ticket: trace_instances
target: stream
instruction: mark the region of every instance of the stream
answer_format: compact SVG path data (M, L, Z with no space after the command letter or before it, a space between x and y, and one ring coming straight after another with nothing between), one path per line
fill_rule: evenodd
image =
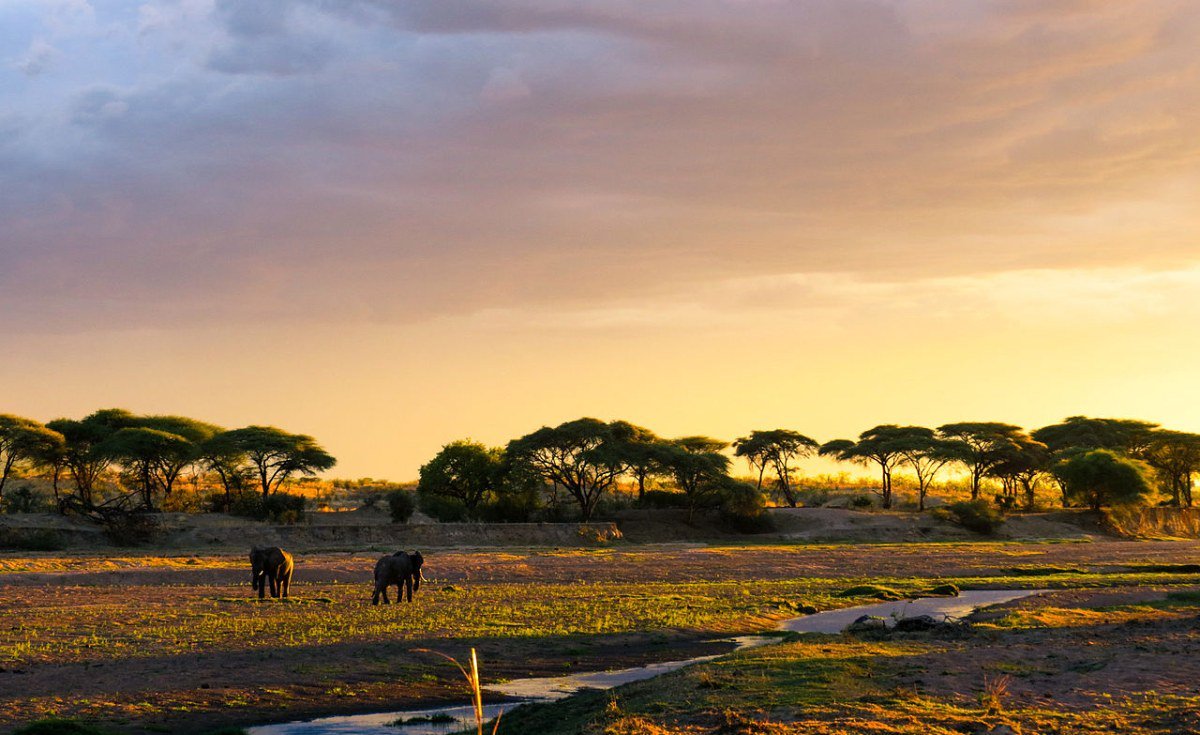
M248 735L442 735L474 726L473 710L469 705L328 717L303 721L247 727ZM889 620L924 615L957 618L963 617L980 608L1038 594L1045 590L965 590L957 597L938 597L878 603L828 611L782 621L777 629L797 633L839 633L860 616L873 615ZM526 703L557 701L585 689L606 690L628 683L652 678L694 664L714 660L731 652L617 670L575 674L563 676L524 678L485 686L486 691L511 697L513 701L485 706L485 717L490 718ZM735 644L734 652L779 641L779 637L750 635L725 640ZM410 719L437 718L437 722L414 722L400 726L393 725L399 718Z

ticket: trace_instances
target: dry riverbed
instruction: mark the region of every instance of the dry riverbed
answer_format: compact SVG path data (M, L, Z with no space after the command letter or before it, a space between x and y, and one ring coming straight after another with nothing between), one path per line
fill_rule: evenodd
M0 554L0 731L45 716L78 717L130 732L203 732L225 724L247 724L325 714L391 709L463 699L457 672L435 657L412 652L422 646L461 656L472 645L479 649L486 681L623 667L728 650L712 639L771 628L803 603L826 609L871 601L836 595L859 582L882 583L907 595L947 580L978 587L1098 587L1073 598L1045 597L1014 604L1009 623L988 623L998 640L1066 627L1037 622L1037 610L1053 610L1054 621L1068 619L1058 610L1133 605L1102 596L1118 594L1155 600L1200 580L1190 565L1200 564L1200 544L1192 542L1098 542L1057 544L983 543L862 546L625 546L597 549L445 550L428 553L429 582L413 605L370 607L369 571L378 552L299 554L292 603L250 601L247 567L240 554ZM1168 608L1150 608L1134 617L1182 627L1162 639L1186 652L1188 607L1177 602ZM945 664L918 685L949 693L981 685ZM1104 646L1119 645L1103 625L1123 626L1129 613L1104 612L1109 618L1089 619ZM1080 706L1066 681L1053 707ZM975 657L948 649L921 655L959 657L969 670ZM1059 644L1034 637L1023 643L1030 652ZM1129 681L1145 672L1113 666ZM1029 696L1018 682L1011 688L1018 699ZM1172 654L1154 648L1149 661Z

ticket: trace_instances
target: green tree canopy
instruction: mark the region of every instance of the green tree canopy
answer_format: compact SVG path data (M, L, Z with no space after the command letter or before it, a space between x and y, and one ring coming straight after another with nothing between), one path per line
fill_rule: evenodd
M678 487L688 497L689 520L697 509L720 499L721 483L726 477L731 460L721 452L728 447L728 443L714 438L702 436L688 436L670 441L664 460Z
M626 468L622 443L613 425L594 418L586 417L551 427L544 427L508 443L506 452L512 462L547 482L563 488L574 498L585 521L590 519L600 498L611 488Z
M753 431L749 436L736 439L733 444L735 455L746 459L749 464L758 471L758 489L761 490L764 471L769 465L776 476L777 485L790 507L795 507L797 500L792 486L791 475L795 470L791 464L801 458L810 456L821 447L819 443L809 437L792 430L784 429Z
M196 456L196 445L180 435L143 426L134 426L120 429L114 432L97 447L103 454L124 466L137 485L141 496L141 506L147 509L154 508L154 497L158 494L167 494L176 474L171 468L185 464Z
M1063 460L1055 467L1054 472L1060 477L1069 498L1095 510L1105 506L1137 504L1145 502L1153 493L1153 488L1147 477L1147 468L1142 463L1107 449L1096 449L1076 453Z
M819 454L843 461L861 464L877 464L881 474L881 486L879 491L883 508L891 508L893 504L892 474L898 464L904 461L904 452L909 440L906 430L902 427L892 424L877 426L861 433L857 441L841 439L828 442L820 447Z
M243 456L259 485L264 501L277 491L280 485L295 475L315 476L319 472L330 469L336 464L336 460L310 436L290 433L272 426L250 426L224 432L213 437L214 444L224 452L226 457Z
M904 426L889 429L885 440L900 457L900 462L912 469L918 484L918 509L923 511L929 488L939 471L949 463L957 459L956 451L961 446L953 442L939 437L932 429L918 426Z
M1013 499L1018 487L1024 491L1026 510L1033 510L1036 499L1036 490L1042 478L1049 472L1052 462L1052 454L1046 445L1026 435L1017 436L999 462L990 467L988 474L1001 480L1006 489L1011 489Z
M61 434L65 441L63 461L71 476L80 503L86 508L92 506L95 501L96 483L113 460L103 447L104 441L118 430L134 426L137 417L123 409L102 409L79 420L63 418L48 422L47 426Z
M12 471L21 462L36 462L38 458L60 452L64 442L62 435L34 420L8 414L0 414L0 500L3 499L5 485Z
M665 465L668 444L649 429L624 421L614 421L611 425L618 449L627 472L637 482L637 496L639 501L644 499L647 482L650 478L670 474Z
M503 450L486 446L468 439L448 443L428 462L420 467L417 491L424 495L434 495L457 499L472 514L489 493L494 493L503 481L505 463Z
M990 474L995 467L1008 458L1020 442L1028 438L1023 429L1014 425L996 422L960 422L941 425L937 430L939 435L950 442L948 446L955 459L966 467L971 476L971 499L979 499L981 480Z
M1049 449L1060 456L1074 450L1106 449L1135 457L1145 446L1158 424L1137 420L1072 416L1060 423L1040 428L1033 432L1033 438L1047 445Z
M1164 488L1170 495L1173 505L1191 507L1193 479L1194 474L1200 471L1200 435L1184 432L1160 429L1150 432L1145 446L1140 453L1145 462L1155 469L1162 481Z

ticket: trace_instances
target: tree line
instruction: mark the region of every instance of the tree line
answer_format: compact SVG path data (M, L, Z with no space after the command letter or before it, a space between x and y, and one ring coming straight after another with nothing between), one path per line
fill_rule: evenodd
M540 429L495 448L466 439L446 444L420 471L418 493L422 509L444 518L484 517L504 507L527 508L543 499L553 508L572 502L580 518L590 519L601 500L623 482L635 489L638 500L645 501L649 482L660 480L671 486L691 512L706 507L736 508L750 516L763 506L763 493L773 492L782 503L795 508L799 501L798 478L801 462L816 455L875 469L880 482L877 491L883 508L895 506L894 475L906 471L915 482L918 509L924 510L932 483L953 467L968 477L971 499L978 502L986 481L1000 485L995 501L1007 508L1034 508L1036 492L1047 484L1055 486L1061 505L1092 507L1149 501L1158 488L1172 505L1191 508L1193 476L1200 470L1200 435L1170 430L1146 421L1076 416L1030 432L1018 426L999 422L957 422L936 427L881 425L862 432L857 438L821 442L791 429L756 430L729 443L706 435L664 439L648 429L628 422L583 418ZM754 482L740 482L730 475L732 462L727 449L753 472Z
M186 417L166 415L138 415L116 408L99 410L81 419L59 418L45 424L23 417L0 413L0 502L10 477L18 470L41 472L49 479L59 510L72 509L87 513L107 508L151 511L172 495L185 472L200 472L211 476L222 491L214 500L219 509L229 510L237 498L253 492L266 504L285 482L296 476L310 476L333 467L337 461L312 437L269 426L250 426L228 430L213 424ZM113 487L100 488L104 478L114 478Z

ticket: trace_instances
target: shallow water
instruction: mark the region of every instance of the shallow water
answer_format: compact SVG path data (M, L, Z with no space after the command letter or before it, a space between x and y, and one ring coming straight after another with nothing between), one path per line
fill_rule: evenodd
M471 706L460 706L329 717L311 720L251 727L246 730L250 735L440 735L461 730L475 723ZM878 603L831 611L785 620L777 627L781 630L800 633L838 633L860 616L869 615L882 617L890 623L898 618L925 615L954 618L966 616L978 608L1006 602L1040 593L1045 590L966 590L957 597L925 598ZM487 691L512 697L516 701L485 706L485 716L489 718L525 703L557 701L585 689L606 690L631 682L648 679L695 664L713 660L728 653L723 653L618 670L575 674L555 677L524 678L486 686ZM726 640L735 643L735 650L744 650L778 641L776 637L751 635ZM454 718L453 722L392 725L397 719L443 715Z

